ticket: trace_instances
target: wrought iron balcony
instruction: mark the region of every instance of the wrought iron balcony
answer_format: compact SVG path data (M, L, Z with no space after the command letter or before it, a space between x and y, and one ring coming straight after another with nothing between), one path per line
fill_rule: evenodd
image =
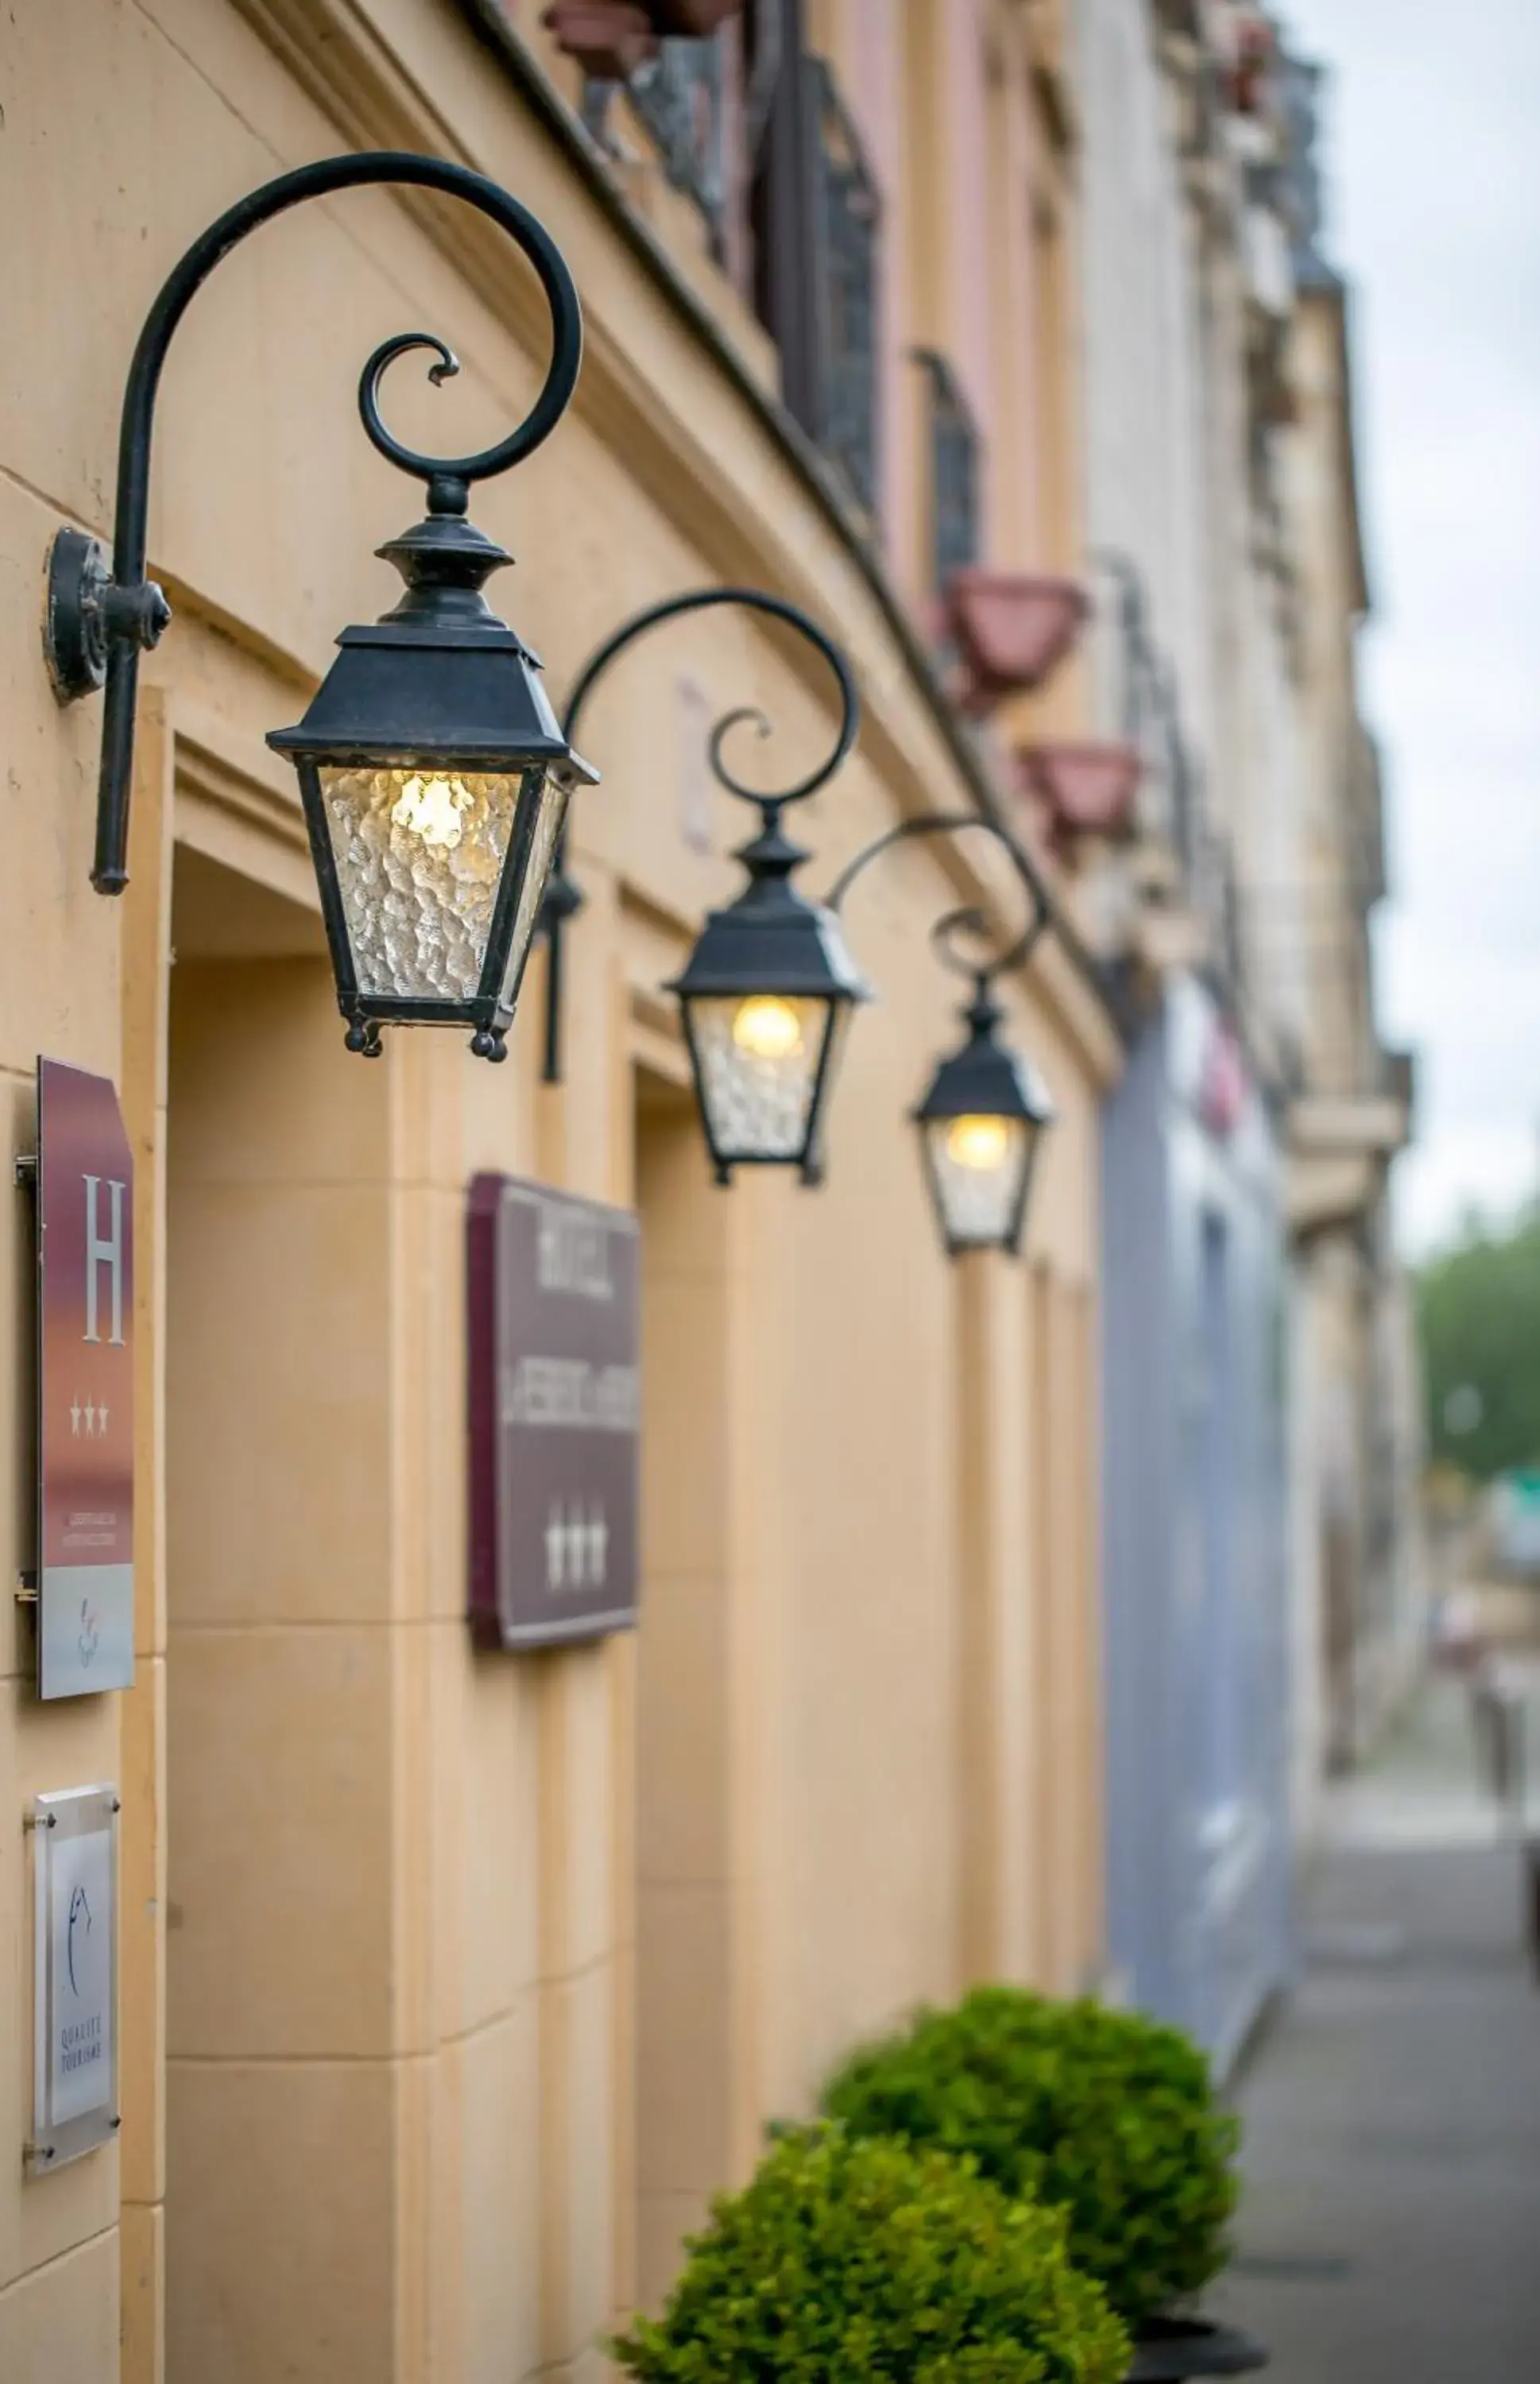
M877 184L826 61L811 54L804 58L817 185L813 215L814 282L819 306L820 442L843 472L859 501L869 511L876 511L878 476L877 279L881 210Z
M938 350L921 347L913 353L927 375L929 393L929 435L932 583L938 593L945 590L953 573L973 566L979 559L979 504L978 435L970 406L948 361Z

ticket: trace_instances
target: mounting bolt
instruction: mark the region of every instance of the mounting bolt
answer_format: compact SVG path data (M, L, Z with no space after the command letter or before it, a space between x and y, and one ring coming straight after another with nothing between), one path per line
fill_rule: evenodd
M109 639L121 639L147 651L155 648L171 619L171 609L159 585L150 580L130 588L122 588L109 581L102 591L100 602L106 634Z
M44 651L55 691L60 702L70 702L103 687L110 643L121 639L146 651L156 644L171 618L170 608L161 589L152 580L123 588L112 581L110 559L104 544L82 531L68 526L57 532L50 549L44 621Z

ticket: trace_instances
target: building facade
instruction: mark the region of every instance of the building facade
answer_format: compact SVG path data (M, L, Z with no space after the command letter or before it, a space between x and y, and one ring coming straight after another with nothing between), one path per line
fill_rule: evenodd
M848 650L864 701L860 749L803 822L818 888L874 836L928 811L1049 823L1042 868L1068 885L1049 750L1087 728L1075 636L1085 543L1078 444L1074 64L1056 9L764 1L658 53L633 9L548 12L500 0L22 0L0 54L7 320L18 378L0 451L7 844L0 898L1 1064L12 1154L32 1151L39 1053L114 1080L134 1154L135 1677L126 1691L40 1703L28 1606L10 1605L0 1757L16 1824L0 1884L6 2176L0 2182L0 2370L8 2384L366 2383L597 2373L605 2327L667 2284L682 2233L858 2035L984 1974L1079 1986L1103 1965L1097 1397L1100 1292L1099 1111L1124 1057L1101 976L1073 931L1049 933L1000 992L1055 1102L1021 1259L942 1256L905 1114L956 1025L927 931L959 904L1014 937L1024 892L1012 859L983 836L905 844L851 899L848 933L881 999L856 1022L816 1193L764 1173L711 1185L666 980L728 888L740 824L703 765L705 726L732 705L762 709L789 773L833 739L832 689L815 653L727 608L658 637L595 696L583 736L604 783L579 800L570 863L585 901L565 941L562 1082L543 1083L540 960L499 1070L443 1035L394 1036L372 1068L344 1052L294 783L264 738L304 708L340 627L389 602L372 553L414 501L357 435L355 376L379 341L420 325L453 345L463 370L441 391L398 366L384 394L392 426L430 451L497 439L538 385L546 329L533 284L490 229L446 203L387 188L340 194L261 230L200 291L169 357L155 441L149 556L176 619L142 673L128 891L111 903L90 888L100 705L56 703L39 638L46 556L60 523L107 535L122 378L147 304L186 244L239 195L299 161L367 148L447 155L506 184L552 229L583 294L588 351L574 412L537 460L477 492L476 515L520 558L503 602L565 695L583 658L631 611L694 585L750 584L800 603ZM483 1170L610 1201L640 1220L641 1624L543 1656L478 1652L466 1624L466 1198ZM51 2176L25 2169L33 2055L31 1800L91 1782L120 1795L119 2130ZM34 1566L30 1212L19 1194L6 1230L4 1503L17 1573Z
M1320 140L1321 69L1284 53L1278 66L1295 300L1288 361L1297 413L1290 441L1291 505L1298 525L1302 722L1309 810L1301 856L1299 938L1309 944L1308 1004L1288 1119L1289 1200L1298 1283L1297 1374L1301 1506L1297 1521L1295 1797L1298 1832L1309 1839L1322 1781L1370 1749L1408 1689L1423 1645L1425 1594L1416 1486L1422 1469L1420 1399L1408 1288L1394 1246L1388 1185L1390 1164L1412 1131L1412 1070L1409 1054L1385 1048L1375 1014L1372 919L1386 888L1385 810L1378 751L1360 714L1355 642L1371 608L1355 466L1351 364L1351 292L1326 255Z
M1131 1063L1107 1111L1103 1147L1104 1594L1107 1676L1110 1956L1125 1992L1194 2030L1225 2068L1289 1967L1289 1294L1281 1107L1306 987L1273 892L1295 878L1303 800L1280 354L1291 304L1266 103L1248 68L1253 12L1227 7L1127 7L1094 0L1079 13L1085 110L1087 480L1091 546L1108 589L1096 672L1101 719L1139 740L1147 760L1131 843L1107 874L1101 924L1126 1006Z
M1313 1827L1323 1777L1367 1745L1408 1678L1416 1645L1415 1369L1387 1209L1387 1167L1409 1133L1409 1066L1378 1040L1368 918L1385 886L1378 771L1358 704L1353 644L1367 604L1354 466L1344 284L1323 256L1313 70L1290 58L1265 11L1223 1L1130 8L1093 3L1081 11L1090 547L1110 585L1095 654L1099 716L1141 742L1147 759L1131 844L1103 870L1095 918L1124 992L1131 1063L1108 1104L1103 1144L1104 1495L1111 1958L1131 1993L1195 2029L1224 2067L1290 1969L1288 1874Z

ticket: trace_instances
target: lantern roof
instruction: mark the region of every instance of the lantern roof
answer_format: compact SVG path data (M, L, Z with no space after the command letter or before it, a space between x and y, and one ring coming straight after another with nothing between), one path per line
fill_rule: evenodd
M491 609L481 590L484 580L513 559L466 519L431 512L426 519L377 551L401 571L406 589L395 606L374 624L350 626L337 639L339 653L298 725L269 733L268 745L295 758L372 766L432 762L489 770L540 765L573 782L594 783L599 774L576 755L562 731L542 684L539 658Z
M787 837L779 823L778 806L766 801L760 832L735 855L749 871L749 882L731 904L709 913L683 971L666 988L684 999L762 993L852 1002L870 1000L870 988L850 952L838 914L826 906L810 900L789 881L806 853Z
M1017 1120L1037 1126L1050 1124L1057 1114L1043 1079L1025 1056L1000 1041L996 1031L1004 1014L992 997L987 979L981 979L963 1015L970 1031L962 1047L939 1062L928 1089L912 1115L920 1124L962 1116L986 1115Z

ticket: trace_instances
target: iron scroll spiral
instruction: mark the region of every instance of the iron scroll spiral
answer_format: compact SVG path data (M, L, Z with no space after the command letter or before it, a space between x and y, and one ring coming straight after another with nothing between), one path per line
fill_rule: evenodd
M323 159L279 176L239 200L199 235L167 278L145 317L127 376L119 428L116 515L110 576L88 555L72 565L99 621L106 685L93 883L100 893L117 895L126 887L129 804L140 652L155 641L168 616L163 600L145 579L150 470L156 396L165 358L187 306L216 267L253 230L297 205L354 188L382 185L418 188L460 200L496 224L523 253L540 281L552 316L552 354L543 384L530 412L503 440L464 458L434 459L406 447L388 430L379 414L378 385L388 364L409 350L428 347L439 359L429 377L439 383L459 368L452 352L434 336L417 331L383 342L366 365L358 396L364 428L379 452L396 466L428 481L430 511L463 513L470 483L502 472L532 453L553 430L573 396L582 360L582 312L570 271L551 236L527 207L489 178L448 160L408 152L376 151ZM99 667L63 688L71 698L102 682Z
M987 943L992 933L990 921L976 904L956 906L943 913L930 929L930 940L941 964L982 988L1025 962L1051 920L1051 910L1013 837L999 823L980 813L934 813L907 818L880 836L855 856L836 880L824 900L837 913L856 879L882 854L897 843L923 837L978 831L989 836L1005 848L1032 899L1032 912L1022 932L985 960L964 954L958 947L959 937Z
M728 766L723 748L734 730L751 724L762 739L773 734L773 725L757 706L736 706L718 717L707 738L707 763L718 783L731 795L758 806L767 826L786 806L810 798L833 777L854 746L860 726L860 700L851 665L841 650L801 607L762 590L729 587L700 590L664 600L634 615L596 649L576 677L564 713L563 732L569 743L576 742L580 716L596 683L625 651L653 628L690 614L729 605L755 611L794 630L816 649L836 681L841 715L833 748L824 762L789 788L768 793L749 786ZM582 895L566 872L567 835L565 824L540 922L547 944L546 1023L543 1078L548 1085L561 1082L561 1010L565 927L581 905Z
M734 728L751 722L762 739L773 734L772 724L757 706L738 706L720 716L706 741L709 766L724 789L742 801L780 809L811 797L835 775L853 748L860 727L860 701L851 668L842 651L801 607L762 590L732 587L696 590L661 602L635 615L597 649L577 676L564 714L563 730L569 742L576 740L578 719L595 684L619 654L653 627L693 613L729 604L757 611L794 629L818 651L836 680L840 701L840 721L834 747L826 761L785 790L764 792L741 782L725 761L722 748Z

